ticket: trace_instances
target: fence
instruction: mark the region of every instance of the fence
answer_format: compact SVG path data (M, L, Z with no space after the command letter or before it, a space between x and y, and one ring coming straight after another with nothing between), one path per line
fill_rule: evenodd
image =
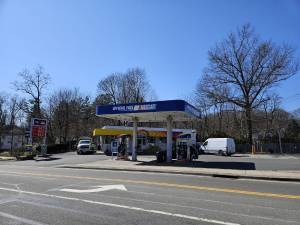
M277 154L280 153L280 147L279 143L257 143L256 146L256 153L273 153ZM282 148L282 153L292 154L299 153L300 153L300 143L283 143L281 144ZM241 153L251 153L251 145L249 144L237 144L236 147L236 152Z

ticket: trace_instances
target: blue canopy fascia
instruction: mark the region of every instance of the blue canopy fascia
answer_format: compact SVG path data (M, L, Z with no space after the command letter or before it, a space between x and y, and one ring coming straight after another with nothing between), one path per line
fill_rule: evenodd
M169 100L167 101L158 101L138 103L121 104L113 105L100 105L96 107L96 116L112 119L124 120L131 121L136 118L140 121L148 122L155 121L165 121L168 116L172 116L174 121L185 121L190 120L193 118L200 118L201 114L200 111L190 104L183 100Z

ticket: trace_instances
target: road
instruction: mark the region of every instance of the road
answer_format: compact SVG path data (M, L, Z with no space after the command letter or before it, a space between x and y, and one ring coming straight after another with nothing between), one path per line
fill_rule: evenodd
M290 224L295 225L300 223L300 183L232 179L203 177L199 176L151 173L89 170L58 168L56 164L37 164L32 162L23 164L16 162L4 163L0 162L0 224L27 224L32 225L57 224L61 225L92 224L186 224L221 224L225 225L242 224ZM73 155L65 156L64 162L71 162ZM119 185L125 189L109 189L112 187L107 185ZM90 160L88 156L79 160ZM104 155L98 158L105 159Z

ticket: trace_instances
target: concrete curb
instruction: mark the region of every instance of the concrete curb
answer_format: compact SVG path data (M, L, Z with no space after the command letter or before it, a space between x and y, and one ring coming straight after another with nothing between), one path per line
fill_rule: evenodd
M260 175L260 176L248 174L246 173L242 174L242 170L240 174L226 173L226 171L222 172L209 172L187 171L183 171L175 170L177 171L171 170L167 171L148 169L140 169L124 167L118 167L120 168L112 167L100 167L86 166L82 166L78 165L72 166L65 165L58 168L80 169L104 170L119 171L140 172L160 173L167 174L171 174L192 175L206 176L213 177L228 178L239 179L244 179L263 180L284 181L296 182L300 182L300 177L278 176L274 176Z
M16 158L14 157L0 157L0 161L5 161L16 160Z

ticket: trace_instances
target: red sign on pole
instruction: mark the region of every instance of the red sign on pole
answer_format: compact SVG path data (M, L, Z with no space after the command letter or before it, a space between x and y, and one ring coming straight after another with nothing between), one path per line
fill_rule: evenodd
M46 136L46 128L41 126L32 126L32 137L42 137Z
M47 120L43 119L33 118L32 121L31 130L31 134L32 136L30 137L46 137L47 127Z

